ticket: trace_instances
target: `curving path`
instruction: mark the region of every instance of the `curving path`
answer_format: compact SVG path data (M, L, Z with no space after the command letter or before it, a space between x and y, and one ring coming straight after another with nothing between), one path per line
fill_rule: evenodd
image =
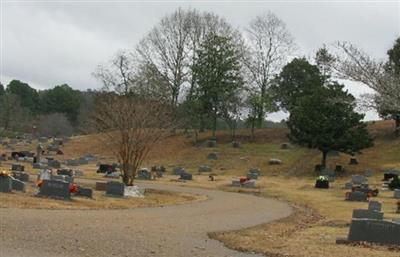
M287 204L275 200L257 197L250 195L169 185L149 184L140 184L149 188L207 195L209 200L201 202L173 206L122 210L52 210L0 209L0 257L79 257L83 256L100 257L145 257L149 256L182 257L193 257L197 256L208 257L247 257L259 255L236 252L225 247L220 242L208 239L207 232L245 228L288 216L292 211Z

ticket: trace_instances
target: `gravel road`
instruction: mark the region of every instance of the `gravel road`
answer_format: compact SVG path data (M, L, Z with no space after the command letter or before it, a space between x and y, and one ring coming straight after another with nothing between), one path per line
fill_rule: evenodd
M173 206L119 210L46 210L24 209L0 209L0 257L79 257L83 256L98 257L145 257L149 256L182 257L247 257L259 255L236 252L225 247L219 242L208 238L207 232L239 229L264 223L290 215L291 209L287 204L275 200L257 197L250 195L169 185L147 184L140 184L144 187L165 190L207 195L210 199L202 202Z

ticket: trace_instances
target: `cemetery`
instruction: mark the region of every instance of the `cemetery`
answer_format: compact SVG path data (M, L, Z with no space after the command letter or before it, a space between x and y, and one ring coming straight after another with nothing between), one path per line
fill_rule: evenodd
M31 5L19 0L1 2L1 49L0 91L0 257L339 257L400 257L400 70L399 1L337 1L235 1L155 1L148 2L129 0L116 2L42 1Z

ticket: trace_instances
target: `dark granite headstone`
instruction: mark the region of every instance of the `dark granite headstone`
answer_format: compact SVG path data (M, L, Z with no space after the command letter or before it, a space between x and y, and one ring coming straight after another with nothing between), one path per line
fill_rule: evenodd
M375 211L376 211L380 212L382 209L382 204L380 202L376 201L369 201L368 210Z
M151 172L147 169L140 169L138 172L138 179L149 180L153 179L152 178Z
M70 183L64 181L56 180L43 180L43 182L41 186L39 191L39 195L43 196L54 197L59 198L70 199Z
M355 191L353 192L349 192L347 195L347 196L346 200L353 201L367 201L367 194L364 193L359 191Z
M321 180L317 179L315 183L315 188L325 189L329 189L329 180Z
M29 182L29 174L25 172L14 171L13 170L12 175L14 178L24 182Z
M13 177L12 182L12 188L13 190L25 192L26 191L26 187L25 183L17 179L14 179Z
M185 180L192 180L192 174L184 172L180 174L180 179Z
M212 160L217 160L218 158L217 154L215 153L209 153L207 157L207 159Z
M0 176L0 192L11 192L12 190L12 178L9 176Z
M399 199L400 199L400 189L395 189L394 192L394 198Z
M87 188L81 187L79 186L77 191L76 196L81 196L85 197L92 198L93 194L93 190L91 188Z
M352 165L357 165L358 164L358 160L355 158L350 158L350 160L349 164Z
M383 244L387 244L400 245L400 224L391 221L385 220L356 219L353 219L351 223L350 228L348 239L350 241L364 241L378 243Z
M185 172L185 170L181 167L175 167L173 170L174 175L182 175L180 174Z
M381 212L369 210L360 209L356 209L354 210L353 211L352 218L363 219L370 219L383 220L383 215L385 215Z
M74 174L73 170L69 169L60 169L58 170L57 171L57 175L61 175L68 176L72 177Z
M200 167L199 165L198 172L211 172L212 170L212 168L206 165L201 165Z
M109 195L115 196L119 196L123 197L124 196L124 192L125 186L123 183L114 181L108 181L106 185L106 194Z
M59 161L55 160L49 160L48 162L48 166L52 168L59 168L61 167L61 163Z

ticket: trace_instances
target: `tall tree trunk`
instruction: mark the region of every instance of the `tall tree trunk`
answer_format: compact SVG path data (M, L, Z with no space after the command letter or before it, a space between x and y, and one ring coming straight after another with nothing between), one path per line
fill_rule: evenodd
M212 136L213 134L213 139L217 138L216 137L217 121L217 112L215 109L214 113L213 122L213 131Z
M251 122L251 139L254 143L255 139L255 120L254 118Z
M321 165L324 170L326 168L326 164L327 156L328 151L324 150L323 152L322 150L322 158Z
M395 134L398 138L400 135L400 116L399 114L396 118L395 116Z

